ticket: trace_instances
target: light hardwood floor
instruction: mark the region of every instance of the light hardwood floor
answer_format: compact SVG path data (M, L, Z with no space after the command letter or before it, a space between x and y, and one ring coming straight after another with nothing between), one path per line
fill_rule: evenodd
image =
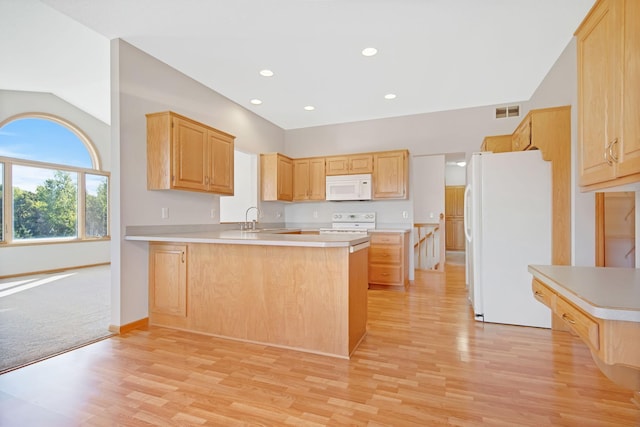
M478 323L473 320L465 295L463 266L448 266L446 273L418 272L416 281L407 292L370 290L368 335L350 361L218 339L156 327L126 333L0 376L0 426L96 426L251 425L478 426L640 426L640 409L631 402L632 392L617 387L598 371L585 345L571 334L541 329Z

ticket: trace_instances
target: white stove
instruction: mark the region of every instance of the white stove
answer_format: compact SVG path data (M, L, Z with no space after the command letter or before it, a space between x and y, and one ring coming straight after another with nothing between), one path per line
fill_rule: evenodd
M332 228L320 228L320 234L337 234L341 233L362 234L366 234L370 230L375 229L376 218L376 214L372 212L358 213L336 213L332 214Z

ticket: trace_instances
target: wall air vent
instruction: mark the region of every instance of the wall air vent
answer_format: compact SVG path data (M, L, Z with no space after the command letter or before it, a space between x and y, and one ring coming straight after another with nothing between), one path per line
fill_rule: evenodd
M520 114L520 108L518 104L514 106L500 107L496 108L495 113L495 118L497 119L511 117L518 117Z

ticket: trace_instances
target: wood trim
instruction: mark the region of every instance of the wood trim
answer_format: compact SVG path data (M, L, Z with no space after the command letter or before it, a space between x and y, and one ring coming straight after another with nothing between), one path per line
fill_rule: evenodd
M126 324L118 326L116 325L109 325L108 330L115 334L123 334L132 331L132 330L143 329L147 328L149 325L149 321L148 317Z
M112 263L109 262L105 263L92 264L88 265L76 266L54 269L37 271L33 272L13 274L0 276L0 279L4 279L17 277L21 277L30 275L43 274L48 274L57 273L74 269L80 269L106 265L110 265Z
M595 193L595 245L595 266L604 267L606 262L605 255L605 195L603 192Z

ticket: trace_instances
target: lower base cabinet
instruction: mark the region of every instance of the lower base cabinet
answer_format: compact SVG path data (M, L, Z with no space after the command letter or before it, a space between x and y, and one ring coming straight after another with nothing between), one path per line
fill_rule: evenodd
M161 244L151 243L149 247L149 306L150 318L155 315L181 317L185 318L187 314L187 245Z
M391 286L406 287L408 283L409 262L408 258L409 248L408 230L407 232L373 232L370 237L369 260L369 283L375 285L386 285Z

